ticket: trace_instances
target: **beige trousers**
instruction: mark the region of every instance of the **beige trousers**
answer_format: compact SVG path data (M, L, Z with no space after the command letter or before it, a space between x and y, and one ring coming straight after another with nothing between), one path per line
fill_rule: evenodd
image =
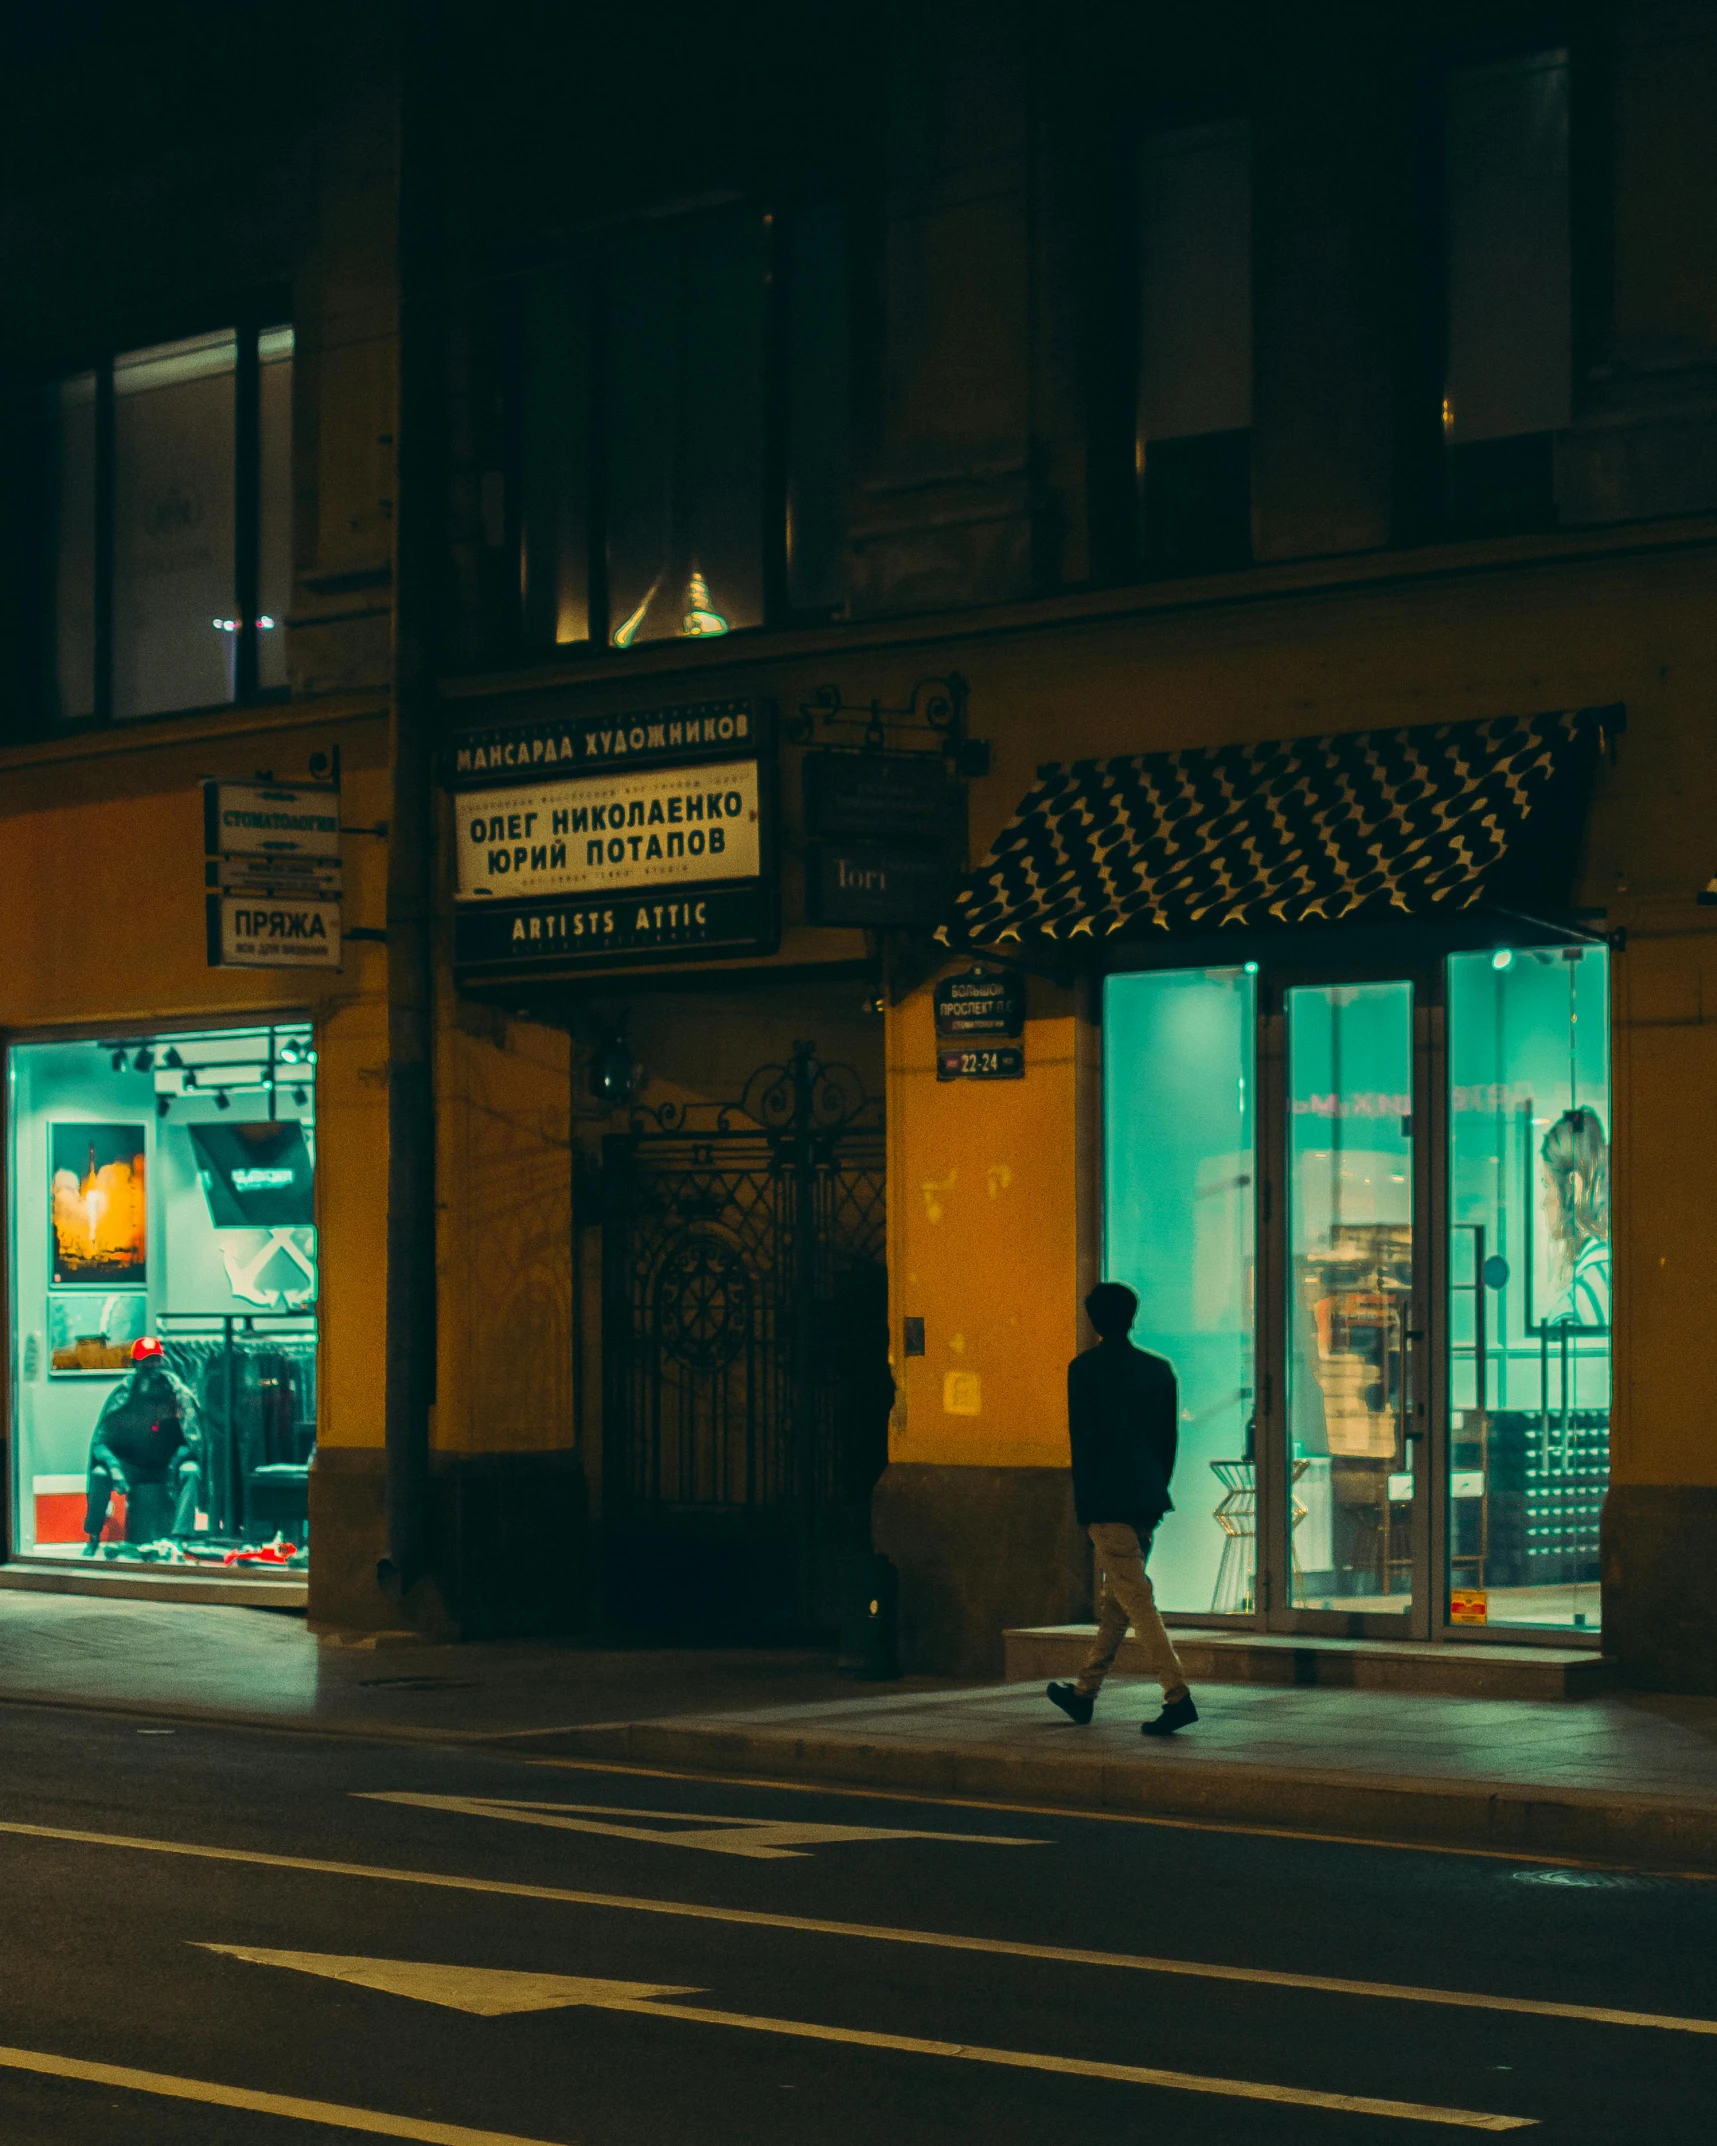
M1094 1523L1086 1530L1104 1569L1093 1648L1077 1679L1078 1691L1095 1695L1112 1666L1130 1625L1145 1650L1153 1674L1165 1692L1186 1687L1183 1670L1155 1604L1154 1591L1144 1565L1148 1547L1142 1549L1136 1529L1123 1523Z

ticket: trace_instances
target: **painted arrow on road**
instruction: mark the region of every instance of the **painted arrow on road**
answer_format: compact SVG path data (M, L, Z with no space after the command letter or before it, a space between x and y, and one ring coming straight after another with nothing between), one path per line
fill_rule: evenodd
M946 2042L666 2003L662 1999L701 1993L679 1986L205 1943L198 1948L250 1963L284 1968L489 2017L577 2006L643 2014L675 2022L717 2026L907 2054L935 2056L1008 2068L1495 2132L1531 2127L1537 2119L1136 2066Z
M718 1816L597 1805L405 1792L352 1792L361 1800L371 1800L756 1859L803 1856L813 1846L848 1842L924 1840L973 1845L1049 1845L1044 1839ZM613 1824L614 1819L632 1819L632 1824Z

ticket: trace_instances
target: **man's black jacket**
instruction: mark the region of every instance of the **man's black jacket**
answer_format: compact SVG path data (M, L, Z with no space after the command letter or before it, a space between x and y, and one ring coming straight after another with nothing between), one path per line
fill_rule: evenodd
M1068 1400L1073 1479L1078 1524L1123 1522L1146 1534L1173 1507L1168 1488L1177 1455L1178 1401L1175 1374L1167 1360L1139 1349L1124 1338L1110 1338L1076 1357L1068 1367Z

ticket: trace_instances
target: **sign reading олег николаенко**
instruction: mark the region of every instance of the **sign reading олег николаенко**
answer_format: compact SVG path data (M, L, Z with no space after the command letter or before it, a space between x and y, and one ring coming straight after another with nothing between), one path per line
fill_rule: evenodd
M462 794L456 804L459 900L528 900L556 894L589 897L759 877L761 867L758 763L753 759L684 768L618 769L567 782Z
M455 959L463 966L584 964L764 949L776 943L776 914L769 818L773 795L767 709L746 699L618 717L574 717L472 731L458 740L447 762L455 809L456 890Z

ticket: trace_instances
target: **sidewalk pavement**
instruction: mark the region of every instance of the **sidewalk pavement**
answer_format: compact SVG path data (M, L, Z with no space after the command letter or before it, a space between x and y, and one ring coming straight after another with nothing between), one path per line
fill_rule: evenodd
M1575 1701L1507 1700L1252 1684L1201 1685L1197 1728L1162 1744L1140 1739L1136 1724L1157 1705L1154 1687L1112 1681L1091 1727L1077 1730L1047 1705L1039 1685L857 1684L816 1653L611 1649L545 1642L365 1648L319 1646L299 1617L268 1610L7 1592L0 1596L0 1700L388 1740L480 1744L544 1758L578 1758L1205 1822L1717 1874L1717 1701L1617 1693Z

